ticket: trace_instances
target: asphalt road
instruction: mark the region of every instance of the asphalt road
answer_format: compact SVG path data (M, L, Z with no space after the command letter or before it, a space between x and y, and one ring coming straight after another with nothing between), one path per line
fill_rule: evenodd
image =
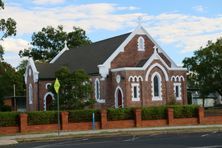
M61 140L45 142L38 142L22 143L15 145L9 146L5 146L3 147L10 148L222 148L222 132L212 132L210 133L203 133L185 134L179 133L181 134L163 134L159 135L155 134L151 135L142 135L120 136L110 137L90 138L76 138Z

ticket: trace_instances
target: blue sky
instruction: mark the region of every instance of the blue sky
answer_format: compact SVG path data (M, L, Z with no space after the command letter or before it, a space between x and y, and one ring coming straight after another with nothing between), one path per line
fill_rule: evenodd
M222 4L222 0L139 0L114 0L110 1L106 0L53 0L9 0L4 1L6 6L4 11L1 11L0 18L4 18L11 17L15 19L17 23L17 36L8 38L0 42L5 49L5 60L16 67L21 59L18 57L18 51L31 46L28 44L31 40L31 36L33 32L40 31L42 27L49 25L56 27L58 25L63 25L66 31L70 31L73 26L77 26L86 30L88 36L92 41L96 41L131 31L138 25L138 17L142 16L142 24L156 41L177 64L181 65L182 61L185 57L189 57L193 55L193 51L199 49L200 46L205 46L208 40L213 40L213 41L222 36L222 13L221 8Z

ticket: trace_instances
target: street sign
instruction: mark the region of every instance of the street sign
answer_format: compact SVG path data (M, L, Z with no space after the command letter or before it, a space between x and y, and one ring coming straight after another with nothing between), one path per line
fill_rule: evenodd
M58 79L56 77L56 80L54 84L54 88L57 94L59 93L60 84Z
M59 104L59 92L60 84L58 79L56 77L56 80L54 84L54 88L57 94L57 107L58 113L57 111L58 117L58 137L60 134L60 117Z

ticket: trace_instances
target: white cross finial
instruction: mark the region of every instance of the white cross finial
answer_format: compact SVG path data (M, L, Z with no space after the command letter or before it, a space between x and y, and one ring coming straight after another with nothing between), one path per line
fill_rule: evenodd
M66 39L64 42L65 46L64 44L64 49L68 50L67 43Z

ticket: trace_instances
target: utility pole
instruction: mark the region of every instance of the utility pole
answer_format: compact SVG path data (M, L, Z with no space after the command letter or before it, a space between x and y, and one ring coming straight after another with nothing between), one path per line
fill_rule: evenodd
M16 105L15 92L15 84L13 84L13 97L14 103L14 107L13 108L15 112L16 110Z

